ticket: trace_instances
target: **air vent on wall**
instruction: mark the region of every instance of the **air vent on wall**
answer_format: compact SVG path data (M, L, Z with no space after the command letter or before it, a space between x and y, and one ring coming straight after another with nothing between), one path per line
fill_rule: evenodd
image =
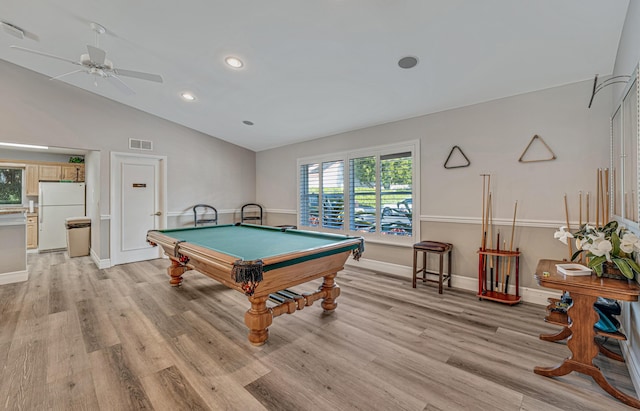
M132 149L141 150L145 150L149 151L153 150L152 141L135 139L129 139L129 148Z

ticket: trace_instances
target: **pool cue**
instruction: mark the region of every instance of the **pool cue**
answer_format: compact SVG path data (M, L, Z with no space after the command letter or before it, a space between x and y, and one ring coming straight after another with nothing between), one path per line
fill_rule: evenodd
M483 179L482 206L482 215L481 217L482 221L481 244L481 252L486 250L486 194L486 184L487 176L491 176L488 174L481 174ZM479 290L482 294L486 293L486 255L482 253L480 264L479 281Z
M599 226L599 218L600 212L599 207L600 187L600 180L599 175L600 169L597 169L597 180L596 201L596 218L595 223L597 229Z
M488 196L489 201L488 206L488 221L489 241L490 241L489 245L489 249L493 248L492 212L492 194L493 193L489 192L489 198ZM489 261L490 273L489 284L492 292L493 288L494 264L494 255L491 255Z
M605 224L607 224L607 220L605 220L604 215L604 199L606 192L605 194L604 185L604 170L602 167L600 170L600 205L601 209L600 211L602 214L602 226L604 227Z
M500 289L504 294L504 289L505 277L506 263L505 265L503 261L503 266L501 276L501 282ZM506 250L506 240L503 240L503 249Z
M491 177L489 174L488 178L487 191L487 199L485 219L485 227L484 240L485 238L484 246L486 251L487 241L487 237L490 229L489 224L489 215L491 204L491 194L490 187ZM491 261L491 256L485 255L484 260L484 264L483 268L484 278L483 289L485 295L488 288L487 285L487 266L488 262L487 260Z
M479 174L481 175L483 180L482 183L482 213L481 217L482 221L481 226L482 224L481 231L481 248L484 252L484 244L485 222L484 218L485 214L485 209L486 201L485 197L486 191L486 178L487 174Z
M569 219L568 208L567 199L567 195L565 194L564 196L565 214L567 229L567 231L571 231ZM570 240L567 240L568 250L569 254L569 258L568 261L571 261L571 257L573 253L572 249L572 245Z
M610 210L610 194L609 173L609 169L605 167L605 177L604 175L606 190L606 196L605 200L606 206L606 218L608 221L610 214L609 215Z
M626 191L624 194L624 199L625 213L624 218L627 218L628 220L628 209L629 211L628 202L628 194Z
M514 207L514 213L513 218L511 235L509 252L512 253L513 247L513 243L515 227L516 216L517 208L517 202L516 200ZM508 293L508 285L511 267L511 263L512 257L510 254L508 258L508 262L507 275L505 281L505 293Z
M582 191L579 191L579 228L581 229L583 225L582 214ZM581 253L580 256L580 261L582 262L584 253Z
M590 200L590 192L587 192L586 195L586 224L589 224L590 218L589 220Z
M495 289L498 290L499 288L499 282L500 268L499 270L500 264L500 258L498 254L497 256L496 254L496 263L495 284ZM499 254L500 250L500 233L498 229L497 237L496 252ZM493 290L493 285L492 287L492 292Z
M582 191L579 191L579 227L582 227Z

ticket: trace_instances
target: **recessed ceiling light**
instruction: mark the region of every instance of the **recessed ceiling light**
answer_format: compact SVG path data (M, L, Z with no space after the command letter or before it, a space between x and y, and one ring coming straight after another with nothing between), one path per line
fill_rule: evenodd
M184 100L189 101L193 101L196 99L194 95L188 92L184 92L180 94L182 95L181 96Z
M415 67L418 63L418 59L415 57L411 56L407 56L402 58L398 61L398 65L402 68L405 69L409 69Z
M229 56L230 57L226 57L225 60L226 64L233 68L239 68L243 67L244 63L239 59L237 57Z
M244 120L243 123L244 124L250 126L251 126L255 124L253 122L248 120Z

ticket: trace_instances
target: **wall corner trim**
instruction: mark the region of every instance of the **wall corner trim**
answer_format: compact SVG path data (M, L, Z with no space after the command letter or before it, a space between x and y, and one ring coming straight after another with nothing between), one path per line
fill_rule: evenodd
M112 267L112 265L110 259L100 259L96 252L95 252L93 248L90 251L90 255L92 260L99 270L100 269L104 269Z

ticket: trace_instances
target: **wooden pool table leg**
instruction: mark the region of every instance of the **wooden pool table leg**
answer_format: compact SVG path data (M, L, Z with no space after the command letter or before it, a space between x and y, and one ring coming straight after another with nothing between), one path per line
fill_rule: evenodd
M251 308L245 313L245 323L249 329L249 333L248 338L251 344L258 346L263 345L268 338L268 328L272 323L273 319L273 315L270 309L267 308L266 303L269 297L267 296L262 296L258 297L252 296L248 298L251 304Z
M167 269L168 274L171 277L170 282L170 286L175 287L180 286L182 282L182 274L189 269L188 268L175 259L171 258L171 265Z
M340 294L340 289L335 280L337 273L333 273L325 276L324 277L323 283L319 290L319 291L323 293L324 297L321 305L324 310L324 312L328 314L333 312L337 307L336 299Z

